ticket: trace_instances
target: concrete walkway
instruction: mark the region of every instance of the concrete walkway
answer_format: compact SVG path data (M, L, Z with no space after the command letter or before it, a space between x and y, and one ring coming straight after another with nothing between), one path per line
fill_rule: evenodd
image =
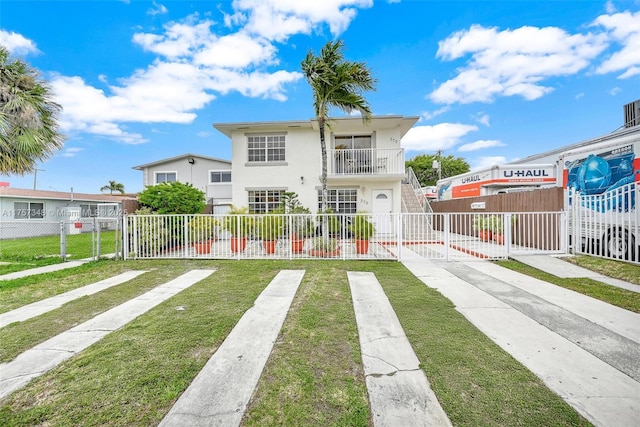
M193 270L174 279L120 305L111 309L28 350L18 356L12 362L0 364L2 375L0 379L0 400L15 390L25 385L32 379L44 374L58 365L101 339L108 334L120 328L159 304L212 274L215 270Z
M146 271L129 271L119 275L91 284L39 301L21 307L4 313L0 314L0 328L14 322L21 322L40 315L60 307L65 304L73 300L81 297L90 295L131 280L145 272Z
M510 256L515 260L535 268L539 270L547 272L561 278L588 278L611 285L636 292L640 292L640 285L638 285L621 280L609 277L579 266L563 260L561 257L545 255L521 255L519 256Z
M412 259L408 259L402 263L428 286L438 290L455 304L457 309L474 325L535 374L550 388L596 426L637 426L640 418L640 383L638 377L638 363L640 351L640 315L610 305L583 295L542 282L485 261L462 263L434 263L415 254ZM407 256L409 250L405 248L402 255Z
M284 271L279 273L256 300L254 306L246 312L211 358L161 422L160 426L190 427L207 426L235 426L239 425L286 317L293 298L304 275L304 271L296 270Z
M10 280L29 276L39 274L53 272L65 269L77 267L89 261L87 260L78 260L76 261L71 261L39 267L7 274L3 275L0 275L0 280Z
M365 272L347 272L352 296L361 349L363 365L369 397L373 421L375 427L418 426L451 426L450 421L430 387L429 383L390 303L374 274Z

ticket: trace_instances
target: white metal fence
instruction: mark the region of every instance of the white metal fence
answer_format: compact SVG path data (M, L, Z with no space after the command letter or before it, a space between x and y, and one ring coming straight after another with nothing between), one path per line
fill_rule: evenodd
M572 208L569 226L574 252L640 263L640 212L636 207L636 203L640 198L640 187L634 183L629 183L609 190L603 194L595 195L579 194L569 195Z
M564 212L544 212L540 213L435 214L431 213L373 215L369 214L343 215L338 214L320 215L129 215L124 222L125 257L133 259L166 258L254 259L258 258L303 259L327 258L338 259L403 259L415 255L433 259L451 260L504 259L511 254L536 253L567 253L567 241L566 216Z

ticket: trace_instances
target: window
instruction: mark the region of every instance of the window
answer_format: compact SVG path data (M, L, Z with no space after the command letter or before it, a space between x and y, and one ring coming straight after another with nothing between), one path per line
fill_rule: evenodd
M95 204L80 204L80 215L82 218L93 217L97 217L97 205Z
M286 160L285 153L285 135L256 135L247 137L248 147L248 163L273 162L283 162Z
M372 139L371 135L351 135L349 136L335 136L335 147L340 147L344 149L372 149Z
M357 189L328 189L328 206L334 213L348 214L357 213ZM322 191L318 189L318 203L319 209L321 209L322 199Z
M280 203L284 190L257 190L253 191L248 191L249 201L249 209L250 213L266 213L272 211L280 206Z
M40 219L44 218L44 203L14 202L14 219Z
M155 176L155 180L156 184L158 184L167 182L176 182L177 178L177 174L174 172L156 172Z
M225 183L231 183L231 171L210 171L210 184Z

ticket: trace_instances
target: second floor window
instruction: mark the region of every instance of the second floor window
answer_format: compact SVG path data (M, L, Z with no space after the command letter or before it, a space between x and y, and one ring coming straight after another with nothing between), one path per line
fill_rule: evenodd
M167 182L176 182L177 178L177 177L175 172L156 172L155 176L156 178L156 184L158 184Z
M284 162L286 160L285 153L285 135L253 135L247 137L248 159L248 163L280 162Z
M210 174L210 183L212 184L225 183L231 183L231 171L211 171Z

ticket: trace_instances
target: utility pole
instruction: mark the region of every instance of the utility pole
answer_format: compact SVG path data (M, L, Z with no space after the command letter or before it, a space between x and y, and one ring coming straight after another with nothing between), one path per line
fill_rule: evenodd
M439 181L442 177L442 171L441 156L442 150L438 150L436 153L436 160L434 160L432 164L432 168L437 170L438 172L438 179Z
M43 169L34 168L34 180L33 189L36 190L37 188L37 175L38 171L47 171Z

